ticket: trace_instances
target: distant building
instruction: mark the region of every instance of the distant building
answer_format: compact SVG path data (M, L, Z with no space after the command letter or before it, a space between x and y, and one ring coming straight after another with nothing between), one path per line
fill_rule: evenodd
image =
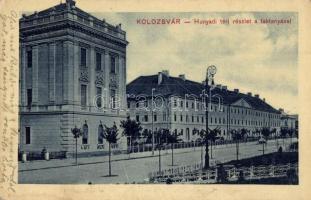
M281 113L281 128L286 128L296 130L294 131L298 132L298 115L296 114L286 114L288 113L284 112L284 109L279 109L279 110Z
M19 144L21 150L29 152L40 152L44 146L51 152L72 152L74 148L74 139L70 130L76 126L82 129L82 135L78 141L78 152L101 151L107 148L102 137L98 134L103 125L112 126L114 122L118 125L121 119L125 118L125 111L116 108L116 99L120 99L119 105L126 105L126 48L127 44L125 31L121 30L121 25L114 26L89 14L78 8L73 0L66 0L66 2L47 9L27 16L25 14L20 20L20 139ZM103 98L95 98L101 94Z
M179 133L184 141L195 141L198 137L196 130L205 130L205 104L203 92L205 88L204 84L192 81L186 79L185 74L178 77L173 77L169 75L168 71L163 71L155 75L138 77L127 85L128 105L129 110L128 114L131 118L141 122L144 131L164 129L168 129L172 132ZM217 136L226 139L231 139L231 130L240 130L244 128L248 130L248 136L255 136L256 137L260 135L259 130L263 127L268 127L275 130L275 134L279 134L281 124L281 113L265 102L265 99L261 99L257 94L253 96L251 93L246 94L240 93L238 89L231 91L227 89L227 86L216 85L214 89L211 89L211 100L209 118L209 129L220 128L221 134ZM153 98L155 104L151 104ZM154 107L154 112L150 109Z

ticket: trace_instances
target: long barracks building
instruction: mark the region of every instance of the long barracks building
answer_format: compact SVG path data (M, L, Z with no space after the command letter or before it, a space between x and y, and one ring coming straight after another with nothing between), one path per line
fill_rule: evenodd
M131 118L141 122L144 131L164 129L168 129L173 132L179 133L184 141L195 141L197 138L196 130L205 130L205 105L204 84L188 80L182 74L178 77L173 77L169 75L168 71L161 71L157 75L145 76L140 76L127 85L128 105L129 110L128 114ZM252 95L251 93L243 94L237 88L233 91L228 90L226 86L216 85L211 91L211 99L209 115L209 128L220 128L221 134L217 136L226 139L231 139L230 129L238 130L244 128L248 130L248 136L260 136L259 130L263 127L277 130L275 134L279 134L280 129L281 113L265 102L265 99L261 99L258 94ZM152 104L152 98L154 103Z

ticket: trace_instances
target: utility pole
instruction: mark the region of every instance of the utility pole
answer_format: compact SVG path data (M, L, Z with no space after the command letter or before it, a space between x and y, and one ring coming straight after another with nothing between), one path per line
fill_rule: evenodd
M154 112L153 108L154 110L153 103L153 97L155 88L152 88L152 92L151 103L151 114L152 112L151 116L152 114L151 118L152 122L151 120L152 124L152 155L154 155L154 148L155 150L154 145L154 141L155 143L154 139L155 141L154 134L154 123L153 116L154 118L153 114L154 116Z
M206 128L205 139L205 147L206 145L205 154L205 169L209 168L209 154L208 133L209 135L208 130L209 132L208 124L209 120L208 119L209 112L208 97L209 95L211 101L211 92L209 86L209 77L211 80L211 85L214 85L214 80L213 78L216 73L216 67L212 65L207 68L207 70L205 82L205 89L206 93L205 98L205 108L206 106L205 113Z

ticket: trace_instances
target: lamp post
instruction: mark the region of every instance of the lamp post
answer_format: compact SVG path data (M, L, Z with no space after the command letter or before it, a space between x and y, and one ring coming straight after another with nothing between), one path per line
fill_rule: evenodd
M77 156L77 140L80 136L81 134L81 130L79 129L75 126L75 128L71 129L71 131L75 139L75 164L78 165Z
M206 93L205 100L205 112L206 130L205 142L206 144L205 165L205 169L209 168L209 160L208 143L208 129L209 131L208 124L208 117L209 113L208 97L209 95L211 101L211 91L209 87L209 80L211 80L211 86L215 85L214 84L214 75L215 75L217 70L215 66L213 65L212 65L207 68L207 70L205 84L205 89Z
M151 116L152 128L152 155L154 155L154 139L155 141L154 134L154 123L153 116L154 118L153 114L154 116L153 103L153 97L155 88L152 88L151 104L151 114L152 112Z

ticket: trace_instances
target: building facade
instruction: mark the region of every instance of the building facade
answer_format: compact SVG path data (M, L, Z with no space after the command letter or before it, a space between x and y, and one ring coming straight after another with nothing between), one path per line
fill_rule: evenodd
M168 71L163 71L155 75L139 77L127 85L128 105L129 110L128 115L133 119L140 122L145 131L149 131L163 129L168 129L172 132L178 133L183 141L194 141L199 137L196 131L205 130L206 124L205 109L206 111L205 100L205 88L204 84L188 80L182 74L178 77L173 77L169 75ZM238 89L231 91L225 86L217 85L210 88L209 101L209 112L208 123L210 129L219 128L222 132L217 136L227 140L231 140L231 130L236 130L247 129L249 137L256 137L260 136L260 129L267 127L275 130L275 134L279 134L280 130L280 112L265 102L265 99L260 99L259 95L246 94L240 93Z
M121 24L114 26L89 14L78 8L73 0L66 0L66 2L47 9L27 16L25 14L20 20L20 134L19 145L21 150L28 152L34 152L41 151L44 146L51 152L72 152L74 148L74 139L70 129L77 127L82 130L82 135L78 140L78 152L99 151L107 149L104 139L100 136L99 132L104 125L111 126L116 122L117 126L125 116L125 109L121 109L121 105L126 105L126 48L127 44L125 31L121 30Z

